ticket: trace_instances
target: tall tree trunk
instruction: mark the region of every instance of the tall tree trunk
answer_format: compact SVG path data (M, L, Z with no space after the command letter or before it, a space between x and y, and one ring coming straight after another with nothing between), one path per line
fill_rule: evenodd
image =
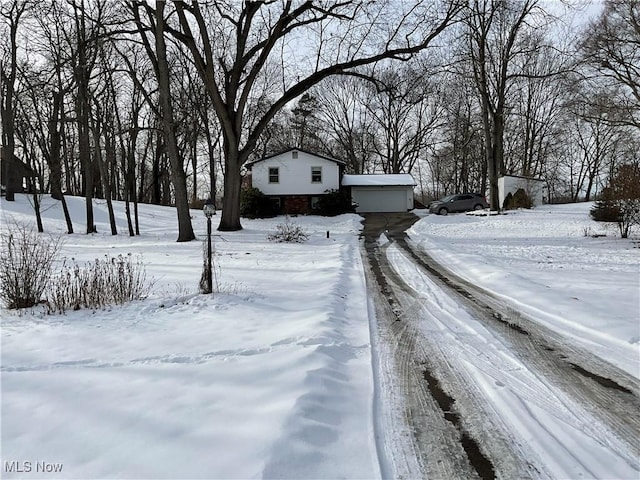
M243 229L240 223L240 205L239 201L232 201L232 199L239 199L242 181L240 168L242 164L240 158L240 154L237 144L229 145L229 143L225 138L225 169L224 196L221 219L218 228L219 231L235 231Z
M92 129L93 132L95 155L96 162L98 166L103 188L104 196L107 203L111 232L112 235L117 235L117 231L111 196L111 188L109 184L109 180L101 150L99 120L100 112L99 109L96 113L98 118L95 122Z
M8 18L9 22L10 61L8 69L9 74L5 76L5 66L0 61L0 84L3 95L0 101L0 120L2 127L2 145L0 152L1 166L2 170L1 175L6 187L5 197L7 201L14 201L14 184L18 182L15 178L14 156L15 144L15 115L14 102L15 86L17 71L17 31L20 19L28 4L22 2L14 5Z
M84 190L86 218L86 233L88 234L97 232L94 221L93 208L92 202L94 187L94 173L93 164L90 152L89 130L88 119L88 102L84 99L85 93L81 91L83 87L78 89L77 112L78 141L79 149L79 155L82 167L84 178Z
M160 205L162 196L161 187L161 180L162 176L161 171L161 162L164 148L164 144L161 137L162 133L158 130L158 138L155 147L152 168L152 182L151 203L158 205Z
M135 117L136 125L131 127L130 132L129 146L127 152L127 160L125 180L125 196L127 220L130 236L134 236L136 234L133 228L130 211L130 202L136 204L134 211L136 215L136 224L137 226L137 201L135 189L135 152L139 130L137 124L137 114Z
M30 176L27 181L29 191L32 193L33 203L35 215L36 217L37 229L39 233L43 233L44 231L41 214L40 203L40 196L37 190L36 182L33 176Z
M118 192L118 186L116 185L117 171L117 166L116 143L115 134L112 129L105 129L105 154L102 165L104 173L103 186L108 207L111 227L112 235L117 235L117 227L112 202L114 199L121 200L121 196ZM108 122L113 126L113 118L107 117ZM114 184L115 186L115 194L114 191Z
M206 112L204 117L208 119L205 122L205 134L207 143L207 147L209 163L209 177L210 189L209 198L216 204L217 185L216 184L216 166L215 151L217 143L215 144L213 143L211 133L209 129L208 118Z
M164 8L166 3L162 0L158 0L156 4L156 28L155 35L157 58L157 72L162 115L162 122L166 147L171 169L171 174L178 220L178 242L190 241L195 239L191 221L186 184L186 177L176 138L173 111L170 93L169 69L166 54L166 46L164 38Z
M61 201L64 215L67 227L67 233L69 234L73 234L74 232L69 210L67 204L66 199L64 194L61 194Z
M62 121L60 117L60 112L62 111L63 97L62 92L54 92L53 97L53 111L48 126L50 142L50 154L48 158L50 168L51 194L52 198L61 201L68 234L73 234L73 226L67 204L62 189L61 149L62 145Z
M86 234L96 233L92 202L95 183L94 178L94 172L90 149L89 102L89 79L90 75L86 48L87 44L85 36L85 16L84 9L79 16L76 11L77 62L73 69L77 88L76 105L76 119L77 125L79 156L84 174L84 188L86 216Z
M60 153L61 151L61 133L58 125L60 121L60 112L62 108L62 104L63 96L61 92L53 92L53 108L51 116L49 120L48 125L50 144L50 155L48 156L50 172L51 192L52 199L61 200L62 194L62 174Z
M194 205L198 198L198 184L197 173L198 159L197 154L198 132L197 118L194 114L192 125L192 132L191 157L191 161L193 172L193 181L192 202Z

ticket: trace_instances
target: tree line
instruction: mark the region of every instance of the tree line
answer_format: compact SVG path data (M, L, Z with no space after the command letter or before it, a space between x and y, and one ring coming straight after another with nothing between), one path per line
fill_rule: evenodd
M541 177L546 181L549 201L592 200L622 165L637 163L640 140L640 0L605 0L600 12L588 21L579 21L588 11L583 3L534 0L430 0L410 2L330 1L224 1L0 0L0 62L3 180L17 174L17 161L25 162L34 173L32 187L61 200L69 231L74 229L66 207L65 194L86 197L86 233L95 232L92 198L106 199L112 234L118 234L111 200L125 201L129 235L138 235L137 206L141 202L176 206L179 242L195 239L188 209L206 198L223 198L219 230L240 230L240 196L245 163L289 147L302 148L345 160L348 173L413 173L423 200L461 191L488 192L494 209L498 209L497 178L506 174Z

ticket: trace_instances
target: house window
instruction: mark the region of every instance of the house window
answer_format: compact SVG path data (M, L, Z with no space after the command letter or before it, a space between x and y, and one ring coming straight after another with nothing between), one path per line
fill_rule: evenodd
M269 168L269 183L279 183L279 168L277 167L273 167Z
M318 209L318 205L320 198L319 196L312 196L311 199L311 209L314 210Z
M297 159L298 157L298 152L296 151L292 151L292 159Z
M311 182L314 183L322 183L322 167L311 167Z

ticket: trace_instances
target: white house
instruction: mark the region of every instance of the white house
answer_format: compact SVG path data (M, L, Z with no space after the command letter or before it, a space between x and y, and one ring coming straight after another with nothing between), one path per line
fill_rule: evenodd
M499 204L501 208L508 193L515 194L518 189L523 189L531 200L534 206L542 205L544 198L544 188L545 184L543 180L538 178L518 176L509 175L498 178Z
M320 197L328 191L340 189L340 177L343 171L345 162L299 149L290 149L285 151L256 161L248 165L251 172L251 185L276 201L282 212L295 214L300 213L311 213Z
M357 213L376 212L405 212L414 208L414 189L416 182L410 174L385 174L363 175L351 175L345 174L342 179L342 186L350 188L352 201L359 205L355 208Z

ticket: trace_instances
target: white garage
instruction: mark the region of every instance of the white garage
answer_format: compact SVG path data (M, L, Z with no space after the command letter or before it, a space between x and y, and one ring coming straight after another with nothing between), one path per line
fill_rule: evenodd
M414 200L413 190L416 182L410 174L346 175L342 179L342 186L350 188L352 201L359 205L355 208L357 213L380 212L405 212L412 209Z

